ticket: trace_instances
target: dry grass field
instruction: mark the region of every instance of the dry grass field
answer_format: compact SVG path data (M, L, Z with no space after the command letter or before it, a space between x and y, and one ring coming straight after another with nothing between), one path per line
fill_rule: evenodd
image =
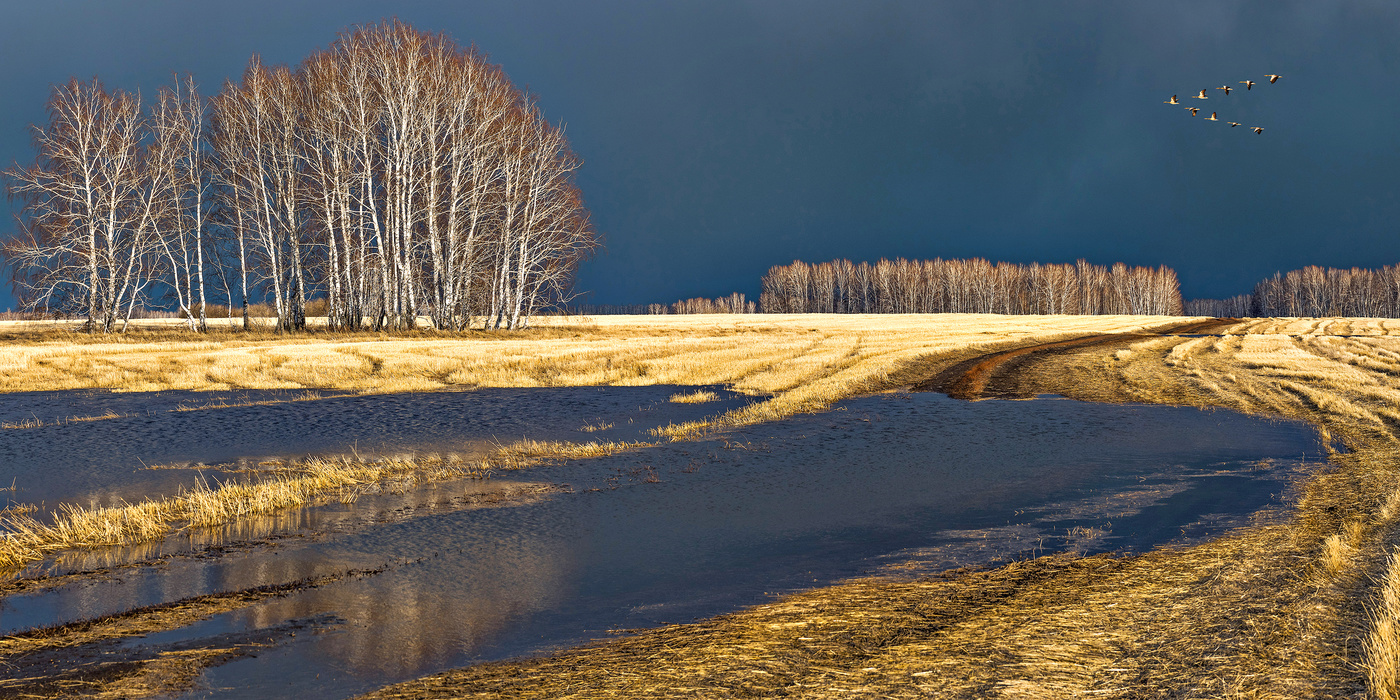
M930 579L874 578L818 589L701 623L666 627L538 659L476 666L381 690L380 698L477 697L1067 697L1400 698L1400 322L1390 319L1251 319L1205 337L1134 334L1184 320L1144 317L848 316L698 316L553 319L530 332L463 336L186 336L153 328L119 338L92 338L30 328L0 329L0 390L103 388L120 390L261 388L406 392L451 387L637 384L726 385L765 399L700 423L659 430L658 439L684 439L718 429L820 409L843 397L915 384L942 369L989 352L1095 333L1125 333L1110 342L1037 356L989 384L1013 394L1058 393L1086 400L1183 404L1306 420L1345 447L1299 489L1298 505L1284 521L1268 520L1205 544L1128 557L1041 557L990 571L954 572ZM503 447L499 467L522 466L555 454L589 455L588 446L537 443Z
M865 384L922 357L988 349L1011 341L1037 342L1075 334L1134 331L1175 322L1180 318L1117 316L1010 316L970 314L962 315L727 315L540 317L532 330L520 332L419 333L372 335L305 334L282 336L262 330L248 335L223 331L198 337L178 329L177 321L139 321L132 333L97 337L72 331L78 326L33 322L0 322L0 392L96 388L120 391L266 389L320 389L365 392L429 391L446 388L608 385L730 385L741 393L772 394L829 390L842 395L841 384Z
M800 411L817 410L850 395L895 387L924 362L941 362L1003 346L1039 342L1090 332L1131 332L1180 321L1161 317L1017 317L982 315L914 316L775 316L703 315L543 319L537 330L505 334L478 333L449 337L429 333L379 337L218 333L192 337L172 320L146 321L132 333L98 338L43 322L5 322L0 330L0 391L103 389L118 391L265 389L307 389L292 400L318 400L317 390L393 392L485 387L673 384L678 385L726 385L767 399L703 421L657 430L661 439L690 439L727 426L779 419ZM526 440L503 445L474 464L412 464L396 461L319 460L297 465L267 477L110 508L66 507L44 520L22 508L0 511L0 527L12 534L0 541L0 570L17 567L63 550L134 544L161 538L180 527L217 525L344 495L380 482L426 482L525 467L548 460L574 459L645 447L647 443L543 443ZM717 395L703 390L674 394L672 401L704 403ZM0 426L6 429L36 428L37 422ZM213 411L226 404L193 407ZM67 422L117 416L71 418Z
M815 410L853 394L890 388L922 362L941 361L1011 344L1041 342L1088 332L1131 332L1176 321L1157 317L852 316L702 316L548 318L534 331L508 334L482 333L450 338L429 334L383 337L255 334L191 336L168 321L149 321L131 334L97 338L44 323L6 322L0 347L0 391L103 389L119 391L261 389L308 389L392 392L478 387L674 384L727 386L768 399L699 423L659 430L659 436L683 440L723 426L777 419L804 410ZM117 508L66 510L53 524L42 524L23 512L0 513L11 536L0 542L0 567L16 566L64 549L129 544L164 536L180 523L214 524L312 501L380 480L402 477L412 467L397 463L366 464L348 462L307 464L254 485L235 485ZM579 457L643 445L573 445L524 442L505 446L469 469L425 465L415 479L449 478L496 468L519 468L545 459ZM716 398L712 391L676 393L675 402L703 402ZM320 395L305 392L297 400L315 400Z
M1187 404L1309 420L1346 447L1305 484L1295 510L1284 522L1264 521L1201 545L1127 557L1043 557L984 572L954 572L932 579L873 578L800 593L766 605L694 624L670 626L538 659L477 666L383 689L373 698L501 697L506 698L698 697L1203 698L1396 698L1400 647L1400 557L1400 365L1400 321L1285 319L1242 322L1215 337L1130 338L1042 358L992 383L1020 393L1056 392L1088 400Z

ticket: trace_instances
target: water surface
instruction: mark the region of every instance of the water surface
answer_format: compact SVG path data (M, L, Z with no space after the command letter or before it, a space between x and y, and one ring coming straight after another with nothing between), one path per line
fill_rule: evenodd
M465 664L557 649L622 629L691 621L766 601L773 595L914 565L924 570L987 563L1059 549L1133 551L1217 534L1278 503L1294 478L1322 456L1316 433L1306 426L1193 408L1096 404L1057 399L963 402L934 394L883 395L842 402L835 410L739 430L710 441L672 444L619 456L531 470L510 478L567 485L568 490L529 504L510 507L424 508L402 518L380 517L407 503L428 504L492 484L460 483L422 492L305 510L282 522L307 535L212 558L173 558L159 566L125 569L112 579L4 600L0 632L78 619L208 593L387 565L385 572L308 590L128 644L156 644L315 618L319 631L210 670L190 697L343 697ZM643 413L631 393L593 390L552 394L561 408L561 433L590 412ZM417 400L437 407L444 397L420 393L381 403L400 416ZM373 425L373 403L342 413ZM422 421L442 420L425 408Z
M172 492L198 478L196 471L147 469L154 465L238 464L255 467L258 462L317 454L384 454L476 450L493 441L509 442L527 435L536 439L589 439L638 440L652 427L694 419L748 402L749 398L718 390L724 400L707 404L669 404L669 395L694 389L650 386L499 389L368 395L342 395L279 391L114 393L99 391L0 394L0 423L43 422L40 427L0 429L0 486L17 486L9 500L24 503L75 502L90 506L109 505ZM72 418L113 415L117 418L74 422ZM612 425L607 431L586 432L582 427Z

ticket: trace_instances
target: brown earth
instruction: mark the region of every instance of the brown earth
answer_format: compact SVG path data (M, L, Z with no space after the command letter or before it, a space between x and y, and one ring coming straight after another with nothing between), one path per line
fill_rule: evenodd
M1212 319L1163 327L1153 332L1093 334L1059 341L1034 344L1014 349L981 355L952 365L928 380L913 384L914 391L937 391L958 399L973 400L984 398L1029 398L1034 396L1035 386L1023 381L1019 371L1030 364L1049 356L1087 350L1122 347L1153 337L1189 335L1216 335L1238 322L1234 319Z

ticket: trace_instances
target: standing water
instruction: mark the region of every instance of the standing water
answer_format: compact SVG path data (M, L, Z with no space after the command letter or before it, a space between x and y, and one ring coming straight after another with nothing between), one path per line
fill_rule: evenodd
M252 605L184 628L127 641L126 646L176 645L261 630L298 629L300 634L206 671L188 697L343 697L470 663L548 651L608 635L613 630L685 622L764 602L772 596L866 574L980 565L1051 551L1138 551L1217 535L1281 506L1291 481L1323 456L1324 447L1308 425L1179 407L1095 404L1059 399L963 402L932 394L880 396L844 401L833 410L730 432L708 441L667 444L621 455L529 470L498 479L555 483L561 488L544 499L505 507L415 508L484 487L478 482L307 509L293 519L298 536L217 556L168 558L161 566L127 567L107 579L6 598L0 611L0 634L190 597L357 570L374 571ZM566 436L581 418L596 422L584 439L636 439L641 426L685 418L663 399L671 389L651 387L647 404L632 389L540 390L538 406L564 406L572 421L547 418L511 427L534 437ZM353 425L374 424L376 406L426 422L438 442L479 440L493 396L413 394L356 407ZM321 443L258 448L255 454L343 449ZM119 489L118 467L89 478ZM266 426L263 412L250 408L245 420ZM569 402L592 396L583 408ZM218 459L238 457L230 447Z

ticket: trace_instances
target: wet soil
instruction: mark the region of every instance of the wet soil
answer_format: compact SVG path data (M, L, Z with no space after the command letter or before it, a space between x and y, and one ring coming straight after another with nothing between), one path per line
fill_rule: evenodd
M932 378L913 384L914 391L937 391L958 399L973 400L984 398L1031 398L1038 393L1036 387L1021 380L1020 372L1026 365L1054 355L1130 345L1149 338L1169 336L1199 336L1217 334L1237 322L1233 319L1213 319L1169 326L1150 333L1126 333L1096 334L1064 340L1037 344L977 356L957 363L941 371Z

